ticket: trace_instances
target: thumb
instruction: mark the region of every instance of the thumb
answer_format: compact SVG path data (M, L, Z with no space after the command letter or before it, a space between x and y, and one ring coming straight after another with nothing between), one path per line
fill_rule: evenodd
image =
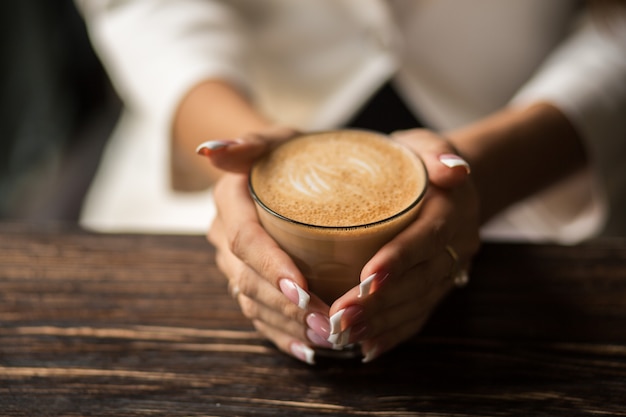
M249 133L238 139L226 140L212 140L202 143L196 148L196 152L200 155L208 158L214 166L225 171L233 173L248 173L254 162L271 151L280 144L296 136L299 132L294 129L285 127L274 127L270 129L255 133Z
M394 139L408 147L421 157L426 167L429 177L429 181L436 186L447 189L454 188L465 182L470 172L470 165L459 155L451 144L440 136L432 132L421 129L413 129L415 130L397 132L392 135Z
M429 177L430 182L435 185L442 188L447 189L455 188L465 182L470 172L470 166L463 158L456 154L450 153L427 153L421 155L426 167Z

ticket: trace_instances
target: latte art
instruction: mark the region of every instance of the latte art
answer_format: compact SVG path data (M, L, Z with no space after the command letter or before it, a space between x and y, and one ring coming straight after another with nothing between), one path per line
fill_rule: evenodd
M261 203L279 215L307 224L329 227L348 227L373 223L393 216L409 206L419 198L425 180L420 161L406 149L384 136L369 132L344 130L308 135L283 144L255 165L251 178L251 185Z
M344 171L349 171L354 173L363 178L363 182L374 182L381 170L369 160L364 160L353 157L349 157L343 166L335 166L329 167L325 165L314 163L302 170L289 173L289 181L294 190L298 191L310 197L318 198L322 198L330 192L335 193L349 192L350 194L366 196L363 192L363 187L359 185L356 186L343 180L346 177Z

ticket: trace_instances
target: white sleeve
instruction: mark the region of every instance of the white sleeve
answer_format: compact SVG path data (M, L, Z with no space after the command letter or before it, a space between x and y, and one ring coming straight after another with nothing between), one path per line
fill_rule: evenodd
M226 2L203 0L75 0L87 24L91 39L116 89L129 110L151 118L155 117L170 122L178 103L191 87L204 79L217 78L229 80L242 89L246 88L243 60L246 42L237 15Z
M581 135L590 157L590 174L585 181L577 180L580 188L567 183L565 187L555 187L530 200L525 209L515 207L507 213L509 224L517 223L519 227L531 218L541 231L536 234L538 239L546 238L564 241L576 241L595 235L602 226L608 213L624 218L626 211L626 83L626 16L620 11L602 21L586 16L574 32L549 58L532 79L523 87L512 101L513 105L544 101L551 102L564 112Z

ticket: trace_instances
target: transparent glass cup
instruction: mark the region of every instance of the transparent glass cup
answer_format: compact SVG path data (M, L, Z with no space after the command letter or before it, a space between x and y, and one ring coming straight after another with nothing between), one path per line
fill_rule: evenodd
M312 224L300 220L296 220L278 212L266 203L267 197L257 192L258 180L256 166L251 170L249 181L250 194L255 202L260 222L266 231L293 260L307 280L310 291L319 297L329 305L346 292L359 284L362 269L377 251L416 218L427 187L427 174L424 164L414 153L383 135L367 131L347 131L357 134L383 136L396 153L398 148L414 161L412 166L418 179L417 189L409 191L414 196L406 205L384 218L371 223L335 226ZM334 134L330 131L310 134L306 136ZM337 211L336 216L341 217L342 213ZM345 210L351 210L348 205Z

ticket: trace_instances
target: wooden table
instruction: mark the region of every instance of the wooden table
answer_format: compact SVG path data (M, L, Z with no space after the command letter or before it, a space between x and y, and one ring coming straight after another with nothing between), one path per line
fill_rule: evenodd
M0 416L323 416L626 416L626 240L599 241L575 247L489 244L479 254L469 287L456 292L442 305L423 334L372 363L326 360L311 368L283 354L257 335L240 313L214 263L212 249L203 237L93 234L67 227L38 228L0 224Z

